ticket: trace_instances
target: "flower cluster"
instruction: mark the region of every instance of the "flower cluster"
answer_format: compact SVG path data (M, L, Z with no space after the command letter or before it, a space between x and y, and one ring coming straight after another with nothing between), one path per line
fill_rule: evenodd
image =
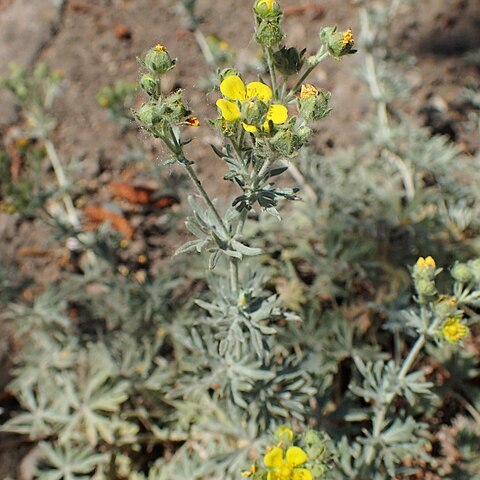
M176 60L172 59L166 48L162 45L158 44L147 52L145 58L141 63L149 71L142 75L139 84L149 98L148 102L144 103L136 113L136 117L143 127L153 135L158 138L167 138L172 128L183 125L195 127L199 126L199 122L197 118L190 115L191 113L186 104L183 97L183 93L180 89L168 95L163 95L161 89L161 77L174 68L176 64Z

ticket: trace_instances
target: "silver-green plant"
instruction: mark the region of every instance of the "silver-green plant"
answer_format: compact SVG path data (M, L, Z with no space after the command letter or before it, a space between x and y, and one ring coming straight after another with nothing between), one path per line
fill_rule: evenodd
M403 112L393 112L391 101L407 88L394 68L400 68L385 49L386 33L400 2L361 6L361 51L365 52L363 73L375 107L361 147L325 157L305 149L313 133L311 121L322 120L329 112L329 93L304 82L323 58L339 58L355 51L351 30L322 29L320 48L312 55L283 44L280 3L274 0L255 1L255 40L264 48L265 76L245 84L240 72L230 68L218 71L218 117L210 122L222 138L211 149L227 165L226 177L239 191L227 207L210 196L187 155L191 129L201 123L186 106L187 91L163 92L162 79L177 63L160 44L146 54L140 85L149 98L135 114L145 130L161 141L168 152L167 162L184 169L198 191L188 199L192 210L186 226L193 236L155 276L142 284L102 261L80 275L65 274L64 281L36 297L31 305L14 304L8 314L17 324L22 350L16 355L11 388L23 410L11 416L1 430L26 435L40 446L35 478L77 478L154 480L250 478L254 480L386 479L429 471L454 479L478 474L478 462L474 454L480 408L478 384L480 373L474 340L480 281L478 244L477 168L472 159L462 157L452 144L424 129L412 128ZM436 452L439 426L447 401L454 401L460 420L469 426L458 430L459 464ZM453 175L459 163L471 174L461 183ZM302 189L291 188L285 176L290 169ZM181 2L194 13L194 2Z

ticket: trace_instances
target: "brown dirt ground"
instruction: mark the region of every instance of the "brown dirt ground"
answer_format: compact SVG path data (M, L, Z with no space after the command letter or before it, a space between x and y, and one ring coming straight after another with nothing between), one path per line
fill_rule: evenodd
M156 43L167 45L172 55L178 58L178 66L170 76L170 85L184 88L192 110L203 121L190 152L199 172L220 197L227 195L229 188L214 183L224 166L209 152L208 143L215 140L204 119L216 116L215 93L206 95L196 87L208 71L193 36L186 28L174 0L67 0L63 9L58 29L41 49L36 59L64 72L66 83L65 94L56 101L55 114L60 121L55 133L55 141L62 159L81 158L85 178L94 180L101 160L112 167L97 183L98 190L92 197L103 199L102 183L127 177L131 179L137 172L121 172L116 160L125 147L117 130L96 102L95 95L100 87L111 84L117 79L136 80L139 73L139 66L135 59ZM403 5L390 36L392 44L405 53L416 55L417 61L408 73L414 87L407 108L419 125L429 122L424 110L433 102L442 105L442 113L446 130L465 152L475 152L479 146L479 139L468 127L467 119L460 106L463 87L468 79L478 79L478 68L466 65L462 55L480 47L480 5L477 0L424 0ZM337 146L355 145L362 141L362 135L357 127L368 112L369 104L364 85L354 71L362 62L362 52L339 63L329 59L315 74L311 81L332 92L333 113L322 124L316 139L316 145L326 153ZM282 6L287 8L311 5L287 16L284 23L288 45L307 46L310 53L318 47L318 32L322 26L336 24L342 28L351 27L355 32L358 24L357 13L351 2L334 0L282 0ZM256 53L252 38L251 0L199 0L199 11L205 21L201 30L206 34L215 34L227 40L237 52L237 68L248 69L251 52ZM0 213L0 231L3 239L0 256L16 261L20 276L40 273L43 278L56 279L61 255L44 258L18 256L20 247L46 247L40 240L42 229L36 222L20 223L13 217ZM18 461L11 461L12 448L0 446L0 479L15 474ZM160 158L163 154L152 141L139 134L137 140ZM132 36L128 39L118 38L114 31L118 25L125 25ZM0 0L0 15L8 10L18 0ZM168 255L175 248L173 244L157 253L158 258ZM139 253L149 247L140 238L135 251ZM256 71L251 69L245 76L254 79ZM11 52L11 59L15 60L15 52Z

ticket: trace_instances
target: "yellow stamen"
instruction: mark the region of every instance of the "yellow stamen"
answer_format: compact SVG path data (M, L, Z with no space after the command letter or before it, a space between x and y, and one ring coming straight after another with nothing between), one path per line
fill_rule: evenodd
M155 50L159 52L164 52L166 51L166 47L160 44L158 44L154 47L154 51Z
M354 40L351 29L349 29L343 32L342 31L343 37L342 41L344 45L352 45L354 44Z
M462 324L459 317L449 318L442 326L441 332L443 336L449 343L456 344L460 340L468 335L469 331L468 327Z
M306 85L302 85L300 95L300 101L304 101L309 97L317 95L319 93L318 91L313 85L309 84L304 84Z

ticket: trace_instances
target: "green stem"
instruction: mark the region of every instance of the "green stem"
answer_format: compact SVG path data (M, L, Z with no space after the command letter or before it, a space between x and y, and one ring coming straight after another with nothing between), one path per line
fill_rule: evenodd
M80 222L72 199L66 190L68 186L66 176L54 146L50 140L46 139L44 143L46 150L59 185L62 190L62 197L69 222L75 228L80 228Z
M194 36L201 51L208 65L213 69L215 69L216 65L215 59L213 55L206 39L202 32L197 27L193 32Z
M189 177L193 182L196 186L200 194L210 209L222 230L222 232L227 238L230 236L228 231L225 225L223 220L219 214L216 208L202 184L196 173L189 162L182 153L182 155L176 158L181 162L187 172Z
M437 317L428 328L426 332L421 334L416 341L413 347L404 361L397 377L397 384L400 384L406 376L425 344L428 337L432 335L440 322L441 318ZM393 401L397 396L397 392L390 392L386 397L381 409L377 410L373 421L372 438L377 443L382 432L387 413L390 406ZM370 465L374 459L375 451L375 445L369 445L366 452L365 461L366 465ZM422 317L425 318L426 314L426 310L424 306L422 306Z
M278 90L276 72L273 60L273 53L271 47L267 47L265 50L265 53L269 70L272 84L273 96L274 100L278 99Z
M168 128L173 144L165 137L161 137L162 139L175 156L178 161L183 165L187 172L189 177L196 186L200 194L206 203L216 219L224 235L229 239L230 235L223 220L219 214L209 195L204 188L198 176L192 167L192 163L185 156L183 152L182 146L178 141L173 131L172 126Z
M317 55L316 62L310 65L300 78L295 85L290 91L287 98L293 97L302 84L311 73L319 64L322 61L329 55L328 52L323 52L323 46Z

